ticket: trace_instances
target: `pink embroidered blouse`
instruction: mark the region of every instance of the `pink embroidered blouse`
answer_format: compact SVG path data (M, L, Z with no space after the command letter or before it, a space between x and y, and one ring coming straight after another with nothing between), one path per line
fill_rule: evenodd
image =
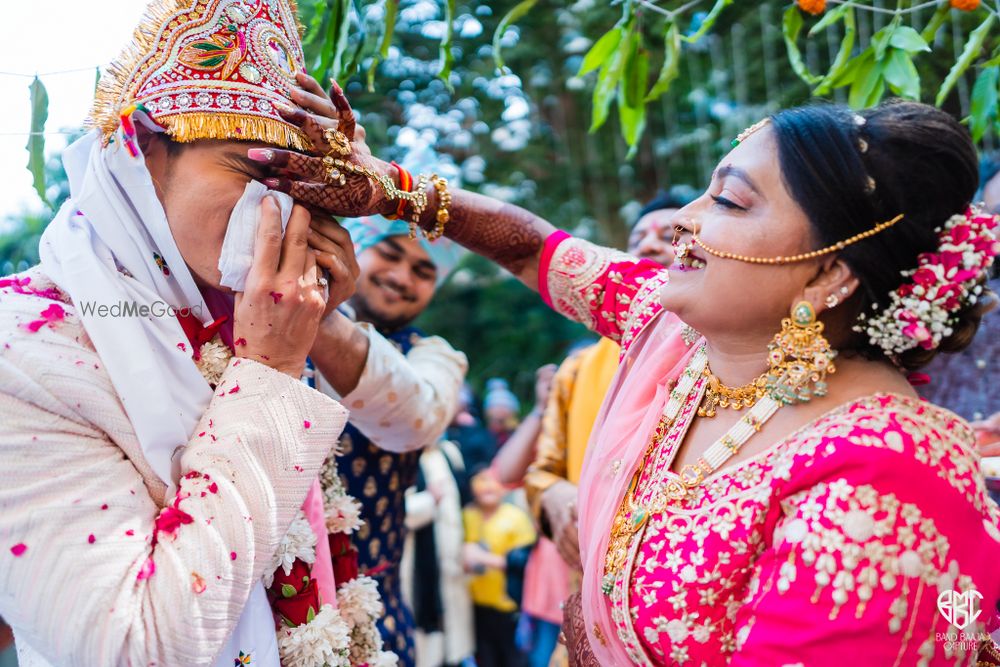
M897 395L876 395L841 406L753 458L710 476L692 496L651 515L632 543L627 563L600 604L609 604L614 636L596 635L603 642L618 642L635 665L826 666L850 660L859 665L973 665L987 628L996 627L996 604L1000 594L1000 510L987 496L970 428L961 418L929 403ZM625 355L640 332L660 315L659 292L668 275L660 266L557 233L547 240L540 272L540 293L554 309L621 343ZM698 387L637 483L637 499L647 499L671 475L671 462L701 399ZM972 598L979 616L967 624L960 612ZM625 461L625 472L635 469L637 461ZM589 568L604 566L603 554ZM663 403L648 408L659 413Z

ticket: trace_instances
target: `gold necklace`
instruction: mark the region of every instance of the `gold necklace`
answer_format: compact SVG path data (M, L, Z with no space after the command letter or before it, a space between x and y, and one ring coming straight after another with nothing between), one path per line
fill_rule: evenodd
M765 395L768 372L763 373L749 383L739 387L730 387L722 383L714 374L707 365L703 372L708 381L704 397L697 413L699 417L711 418L716 416L718 408L740 410L752 407L761 398Z
M738 452L748 439L758 432L782 404L769 396L762 399L718 440L711 445L695 463L684 466L674 478L659 482L657 491L645 502L639 502L639 483L654 454L674 426L683 407L697 390L697 378L707 370L707 356L703 346L694 356L682 375L675 389L670 393L659 422L627 489L612 523L607 551L605 557L605 575L602 581L602 589L606 596L610 594L618 574L626 564L633 539L652 514L661 513L670 502L685 500L705 478L713 473Z

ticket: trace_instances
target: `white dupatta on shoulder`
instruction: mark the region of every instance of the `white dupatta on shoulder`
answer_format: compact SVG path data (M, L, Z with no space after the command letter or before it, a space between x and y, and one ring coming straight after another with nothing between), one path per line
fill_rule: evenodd
M71 145L63 156L72 194L42 236L40 250L42 270L69 296L110 377L150 465L173 493L177 482L177 453L189 440L213 393L192 359L186 336L176 318L170 315L139 317L101 317L93 308L100 304L134 303L163 311L166 307L189 308L206 324L212 319L207 306L176 245L141 152L135 158L128 153L120 130L105 148L96 129ZM239 620L225 647L220 646L214 665L230 667L240 648L254 647L254 665L280 667L272 613L262 582L253 588ZM30 647L19 646L19 651L34 664L46 665Z

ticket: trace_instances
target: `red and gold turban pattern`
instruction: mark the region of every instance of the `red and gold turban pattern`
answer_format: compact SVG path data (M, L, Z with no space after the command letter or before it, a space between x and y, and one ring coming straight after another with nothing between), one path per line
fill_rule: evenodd
M150 5L131 42L100 81L89 123L109 137L117 130L124 110L139 104L175 141L188 142L203 139L249 140L302 150L310 146L308 139L294 126L281 119L275 105L291 105L289 93L295 82L295 74L304 64L295 0L158 0Z

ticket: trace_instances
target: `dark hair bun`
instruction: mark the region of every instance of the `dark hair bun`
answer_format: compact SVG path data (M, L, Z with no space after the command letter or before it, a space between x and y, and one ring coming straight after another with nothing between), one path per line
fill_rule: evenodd
M888 306L889 294L903 282L902 272L916 267L919 254L937 250L937 230L951 215L964 212L978 188L978 159L968 131L948 114L931 106L910 102L890 102L858 113L839 105L814 105L777 113L773 119L783 179L790 194L803 209L813 225L817 247L831 245L903 213L904 219L887 230L845 249L841 255L860 282L859 296L850 302L857 314L873 312L873 303L880 309ZM982 304L957 312L953 332L936 350L911 349L896 359L904 369L913 370L926 364L938 352L955 352L970 344L985 309ZM884 352L869 342L866 334L855 334L845 349L875 359L884 357Z

